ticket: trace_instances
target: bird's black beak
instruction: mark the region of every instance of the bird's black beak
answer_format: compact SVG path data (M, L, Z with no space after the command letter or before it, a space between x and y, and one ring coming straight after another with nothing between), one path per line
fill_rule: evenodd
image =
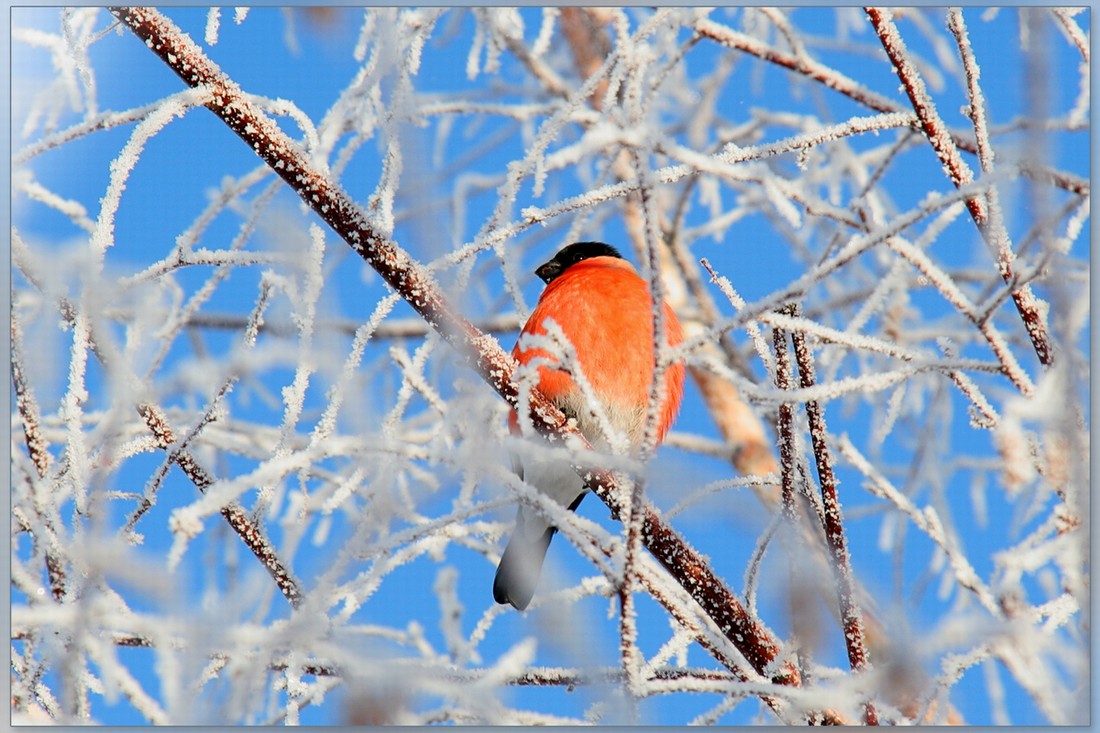
M535 270L535 274L548 285L562 273L563 269L560 262L556 258L548 261L540 266Z

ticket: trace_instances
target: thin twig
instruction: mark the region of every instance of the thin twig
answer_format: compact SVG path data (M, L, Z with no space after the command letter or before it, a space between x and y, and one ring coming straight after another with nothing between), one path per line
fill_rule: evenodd
M797 57L774 48L756 39L706 18L702 18L693 25L695 31L727 47L753 55L764 61L778 65L801 74L838 92L871 109L891 113L904 111L901 105L864 87L838 71L807 57ZM1071 192L1084 195L1090 191L1089 181L1065 172L1044 166L1024 166L1020 172L1034 180L1047 182ZM971 153L976 153L976 142L958 133L951 132L952 139L959 148Z
M423 337L434 329L420 318L391 319L379 324L370 337L375 341ZM237 331L242 330L248 323L248 316L225 313L194 313L183 322L184 327ZM522 323L516 313L506 313L476 322L477 328L486 333L507 333L517 331ZM320 332L332 331L352 338L363 323L349 319L338 319L324 320L318 319L314 328ZM297 326L287 320L271 321L265 319L258 327L257 334L267 334L280 337L291 337L297 332ZM137 315L131 312L118 315L121 321L130 321Z
M798 521L797 505L795 500L796 492L795 447L793 422L794 418L794 403L784 400L778 406L777 429L780 456L781 494L780 508L790 526L795 526ZM774 380L777 388L783 392L793 389L791 365L785 329L779 326L773 326L773 341L775 372ZM793 305L788 305L779 309L793 315Z
M1051 11L1056 17L1066 33L1079 50L1086 65L1090 62L1090 46L1089 39L1073 19L1073 16L1067 8L1052 8Z
M234 530L272 576L280 590L295 609L300 606L304 597L298 582L280 559L276 550L260 526L255 524L240 505L234 501L221 508L220 512ZM158 447L168 452L171 460L175 462L201 493L205 493L215 480L189 451L176 444L176 438L167 417L161 408L150 403L144 403L138 406L138 411L157 441Z
M974 179L973 172L961 157L956 143L938 112L921 76L913 63L889 11L881 8L866 8L866 12L907 94L925 133L954 185L959 188L971 183ZM1001 217L992 217L987 196L969 196L964 202L984 239L995 250L999 274L1009 287L1015 286L1012 297L1041 363L1050 367L1054 358L1043 314L1045 309L1035 297L1029 285L1015 285L1013 270L1014 256L1008 234ZM989 144L984 109L984 99L977 84L977 66L973 59L961 14L957 12L949 15L949 26L957 39L967 74L971 118L974 123L977 140L976 147L986 173L992 172L992 150Z
M809 400L805 404L824 510L823 524L837 583L837 595L845 643L852 671L863 672L869 668L862 613L855 595L853 575L837 489L838 484L833 467L833 459L826 440L827 431L822 407L816 400ZM793 330L792 337L801 388L812 387L816 381L813 357L803 332ZM877 714L872 702L865 702L865 721L870 725L878 725ZM800 309L797 304L791 304L789 313L794 317L800 316Z
M873 494L890 502L895 508L903 513L942 550L952 568L956 581L961 586L973 592L977 599L994 619L1003 619L1004 613L991 590L982 580L958 545L957 539L949 535L934 508L930 506L918 508L910 498L900 491L867 460L846 435L841 435L838 444L838 450L866 479L865 486Z

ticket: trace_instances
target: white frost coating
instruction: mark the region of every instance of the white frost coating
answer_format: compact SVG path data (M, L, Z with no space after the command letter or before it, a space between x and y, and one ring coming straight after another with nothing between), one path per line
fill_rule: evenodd
M221 8L211 7L207 13L207 20L204 35L204 42L208 45L213 46L217 44L220 24Z
M250 95L248 99L265 111L277 116L287 116L294 120L305 135L305 148L310 154L310 161L320 172L328 172L328 166L327 161L321 153L321 144L317 130L309 116L291 101L280 98L271 99Z
M590 76L578 91L571 95L569 101L544 123L528 147L521 167L517 167L516 172L528 173L534 171L532 186L533 195L537 197L543 194L548 169L547 167L546 152L570 119L574 110L584 104L604 80L614 57L613 53L594 74ZM514 180L509 190L519 186L519 180Z
M918 250L900 237L896 237L888 240L889 245L911 263L937 287L948 301L963 313L971 316L976 321L980 320L976 307L951 277L932 261L927 254ZM1031 393L1034 389L1032 382L1017 360L1013 351L1003 346L1003 339L991 324L984 322L983 327L987 339L998 354L1006 370L1024 393Z
M392 408L382 421L381 431L384 436L392 436L396 439L400 439L400 434L397 428L400 420L404 417L409 403L415 393L424 398L431 406L442 414L447 413L446 405L435 390L430 386L423 373L425 363L439 343L439 336L431 334L417 349L414 357L410 359L407 352L395 346L389 349L390 357L402 372L402 382Z
M872 444L883 445L894 428L895 424L902 412L903 403L907 390L906 383L901 383L891 394L887 402L887 410L880 423L874 426L871 437Z
M309 229L311 245L302 258L301 282L297 284L287 283L286 290L294 305L292 318L299 330L298 356L293 383L281 389L284 406L284 412L279 441L273 454L278 459L290 453L289 443L303 412L307 390L316 365L313 351L313 336L317 302L323 287L323 262L325 247L324 231L316 224L311 224Z
M531 55L535 58L539 58L545 55L550 46L554 33L556 24L560 15L560 9L553 7L545 7L541 9L542 21L537 36L531 47Z
M39 201L69 218L77 226L89 233L95 233L95 224L87 215L87 209L77 201L63 198L54 192L45 188L41 183L31 178L28 170L13 172L13 188L22 192L32 200Z
M356 468L345 480L341 481L334 492L325 501L321 508L322 513L329 516L333 511L344 503L354 492L356 488L364 479L364 473L362 468ZM319 544L324 540L318 539Z
M494 686L502 684L511 678L522 674L534 658L537 647L536 639L529 637L518 642L503 654L494 665L487 670L483 680L484 684Z
M125 697L141 715L154 725L166 725L172 721L168 714L141 685L125 666L119 663L116 650L111 640L99 638L88 645L89 657L96 665L104 687L103 691L108 701L114 702L120 694ZM161 679L162 683L169 680Z
M63 116L69 112L85 112L88 117L96 116L95 79L87 53L90 37L96 30L88 26L88 14L96 8L62 10L63 34L59 35L45 32L40 29L13 27L11 31L13 41L33 47L42 48L48 51L57 76L42 89L35 92L21 130L26 138L41 127L47 131L55 130Z
M404 23L409 29L409 36L406 42L406 53L404 63L403 73L412 76L417 75L420 68L424 46L427 42L436 23L443 13L443 9L435 9L430 13L424 10L414 11L405 11L402 17L407 18Z
M246 19L251 8L247 6L239 6L234 8L234 22L238 25L242 24Z
M480 71L480 55L486 41L485 36L484 24L481 21L485 10L476 10L474 12L479 21L475 25L474 37L467 55L466 70L466 75L468 80L472 81L476 79Z
M367 50L373 46L372 41L377 31L378 23L378 14L371 8L368 7L364 9L364 16L357 41L352 53L352 56L357 62L362 63L366 57ZM363 71L359 73L362 75Z
M202 518L187 506L173 511L169 518L168 526L174 537L173 543L167 558L167 568L173 572L179 565L190 541L202 533L203 525Z
M92 467L83 429L83 403L89 399L85 380L90 340L90 325L85 314L79 312L73 325L67 389L61 403L60 414L66 425L66 444L64 457L69 469L68 490L76 495L77 506L83 510L87 508L87 489Z
M774 373L774 359L771 349L768 345L756 321L749 320L744 326L751 338L755 349L767 373ZM744 300L725 276L717 275L710 266L708 262L704 259L701 264L709 271L719 288L736 310L741 311L746 305Z
M741 387L746 393L763 399L778 400L789 403L798 403L810 400L826 402L849 393L862 391L873 392L882 391L908 379L914 375L931 367L925 366L913 366L891 370L884 370L866 375L853 377L846 377L835 381L819 383L811 387L786 390L778 390L749 383Z
M523 38L524 24L517 8L498 7L500 8L487 8L484 17L490 26L490 30L484 70L487 74L498 74L501 68L500 59L509 41Z
M945 174L957 186L971 183L974 179L973 172L961 157L958 149L951 138L946 125L939 115L934 101L929 94L922 76L916 68L903 40L893 22L893 14L888 10L881 10L882 21L875 27L885 47L895 50L898 75L905 81L900 90L911 98L914 109L921 118L925 131L943 164Z
M346 397L347 392L353 383L368 342L384 318L388 315L399 300L399 295L391 293L381 299L367 321L357 329L338 381L329 391L327 398L327 404L310 437L310 449L317 449L320 444L332 435L336 428L337 417Z
M209 98L206 89L189 89L167 98L136 127L127 143L110 165L110 180L102 198L102 206L92 238L93 250L102 258L113 243L115 218L127 180L148 141L165 127L172 119L183 116L189 109L204 104Z
M459 658L463 656L466 648L466 644L462 628L462 617L465 609L458 597L457 588L459 578L457 569L453 567L446 567L437 573L433 588L435 595L439 602L441 620L440 626L448 652L452 658Z
M662 145L663 149L689 162L685 164L661 167L654 171L654 178L661 183L672 183L701 172L712 172L732 180L760 182L764 180L762 176L727 164L797 149L797 145L779 143L758 148L739 148L736 155L725 153L715 156L703 156L668 141ZM620 198L637 190L637 185L633 180L594 188L546 208L528 207L521 212L522 221L498 228L487 241L491 243L505 240L532 223L540 222L575 210L589 207L598 202ZM869 118L853 118L851 125L853 129L884 129L909 125L915 118L911 113L893 113ZM813 199L783 179L771 178L770 182L787 196L799 201ZM807 141L839 138L847 127L838 126L834 128L826 128L824 133L804 136ZM971 195L991 184L984 184L966 192ZM551 155L544 164L548 172L554 159ZM827 206L822 203L814 202L820 209ZM869 121L867 125L857 124L861 120Z
M76 78L72 79L74 99L76 103L75 109L84 109L86 120L99 115L97 83L93 65L89 57L89 47L96 39L99 32L97 26L97 14L95 8L85 8L75 9L67 8L62 11L62 22L63 34Z
M49 130L55 129L62 113L76 101L70 92L66 92L62 85L65 80L57 80L51 84L46 94L38 94L31 101L20 129L21 137L27 139L40 127ZM33 47L44 47L56 54L63 51L62 44L57 36L33 29L19 28L12 28L12 40Z
M930 505L920 509L906 496L899 491L869 463L851 442L847 435L841 435L837 448L868 480L868 487L875 494L886 499L902 512L935 543L936 547L932 562L932 570L941 569L946 561L950 565L952 572L941 577L940 593L947 593L950 583L955 582L972 592L984 608L996 618L1004 616L989 587L983 582L960 547L958 539L948 533L934 508Z
M786 219L787 223L793 228L797 228L801 226L802 218L798 210L789 199L771 179L765 179L764 184L764 190L768 199L772 204L777 212Z

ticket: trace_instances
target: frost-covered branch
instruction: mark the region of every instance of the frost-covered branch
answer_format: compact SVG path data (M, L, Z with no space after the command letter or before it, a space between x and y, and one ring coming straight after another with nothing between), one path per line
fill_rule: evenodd
M851 667L855 672L864 672L870 668L865 641L863 614L856 597L854 580L837 488L838 482L833 467L833 462L827 441L827 430L821 405L817 401L809 400L805 405L822 498L825 536L832 557L845 642ZM812 356L803 332L793 331L792 338L801 388L811 387L817 380ZM877 725L878 719L873 703L865 704L865 722ZM797 317L800 311L795 304L790 315Z
M898 76L901 80L915 112L932 146L956 187L960 188L974 181L973 172L961 157L958 149L939 114L921 76L912 62L889 11L877 8L867 8L867 13ZM1054 356L1048 334L1045 313L1048 307L1036 299L1028 283L1016 284L1013 263L1015 258L994 192L992 189L985 197L973 196L966 199L967 208L986 241L996 253L998 272L1012 291L1012 296L1040 362L1046 366L1053 364ZM985 117L985 105L977 81L977 67L967 41L965 25L960 11L951 11L949 25L957 39L967 73L970 115L975 125L977 151L985 172L991 172L993 163Z
M298 582L280 559L276 550L261 528L247 514L239 504L232 502L221 508L220 512L232 528L241 538L272 577L287 600L295 607L301 604L303 595ZM175 435L164 412L155 405L146 403L137 408L156 439L159 447L168 452L171 460L179 466L199 491L205 493L215 480L199 463L192 454L181 446L177 446ZM185 534L195 531L190 527L180 527L179 531Z
M207 106L251 146L302 198L325 221L461 353L482 377L512 405L518 405L518 391L511 379L513 362L490 337L484 335L454 310L424 270L395 244L376 231L361 211L339 187L301 155L296 145L248 100L234 84L166 19L150 9L118 8L111 11L189 85L206 88ZM781 648L765 627L752 617L707 564L660 516L653 507L644 507L642 542L694 597L738 647L757 671L766 670ZM569 432L564 416L545 397L533 392L530 413L537 426L549 435L563 436ZM591 488L618 516L620 509L613 478L607 471L581 468ZM798 674L788 666L772 673L785 684L798 684Z
M878 112L891 113L902 112L899 104L864 87L838 71L805 57L797 58L707 18L702 18L695 23L695 28L699 33L728 47L748 53L770 62L804 75ZM1023 167L1023 173L1039 181L1048 181L1073 193L1084 194L1090 190L1089 181L1049 167L1039 166ZM954 144L969 152L974 153L978 150L975 141L951 132Z

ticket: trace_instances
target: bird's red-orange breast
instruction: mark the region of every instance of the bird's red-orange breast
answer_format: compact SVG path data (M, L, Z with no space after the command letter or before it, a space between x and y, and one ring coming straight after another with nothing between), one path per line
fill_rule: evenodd
M521 348L524 333L544 334L546 318L553 318L570 340L585 375L597 395L609 410L637 415L637 428L642 426L654 369L652 301L648 285L625 259L603 256L586 259L573 264L546 287L513 352L518 361L525 364L538 356L556 361L547 351L536 348ZM679 408L684 378L684 364L675 362L666 369L658 429L658 442L663 439ZM568 373L542 365L539 369L539 390L559 405L578 389ZM682 341L681 327L671 308L664 303L666 342L673 347ZM631 441L637 443L642 435L632 429Z

